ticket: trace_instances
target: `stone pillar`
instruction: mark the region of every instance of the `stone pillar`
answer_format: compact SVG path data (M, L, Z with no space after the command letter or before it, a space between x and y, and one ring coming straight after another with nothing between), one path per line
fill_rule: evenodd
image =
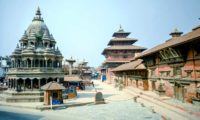
M13 62L13 68L15 68L15 59Z
M11 79L11 89L15 88L14 87L14 80Z
M18 66L18 64L16 60L15 62L15 68L19 67Z
M23 67L22 62L22 60L20 60L20 67Z
M26 60L26 66L28 69L28 60Z
M25 84L26 86L25 80L24 78L23 80L24 88L24 92L26 87Z
M49 61L45 60L46 64L46 69L48 65L47 64L48 62Z
M33 59L31 59L31 69L33 66Z
M41 88L41 79L38 79L38 85L40 91Z
M14 78L13 80L13 89L17 88L16 87L16 82Z
M16 78L15 80L15 90L17 90L18 84L18 80Z
M58 78L57 77L57 82L60 83L60 79Z
M31 79L31 90L33 90L33 79Z
M53 69L53 59L52 62L52 66L51 66Z
M7 80L8 88L10 88L10 80Z
M47 79L45 79L46 81L46 85L47 83Z
M60 60L59 64L59 68L63 67L62 66L62 62Z

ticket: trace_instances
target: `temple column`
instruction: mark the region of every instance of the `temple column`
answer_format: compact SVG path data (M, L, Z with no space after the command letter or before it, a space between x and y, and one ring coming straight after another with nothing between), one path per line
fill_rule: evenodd
M33 79L31 79L31 90L33 90Z
M47 83L47 79L45 79L46 81L46 85Z
M13 89L15 89L15 81L16 80L12 79L13 83Z
M11 78L11 88L12 90L14 86L13 85L13 80Z
M25 81L27 80L23 79L24 91L25 91L26 86L24 85L26 85Z
M49 61L45 60L46 64L46 69L48 65L47 64L48 62Z
M60 79L58 77L57 80L58 84L60 81Z
M11 62L11 66L10 66L12 69L12 59Z
M52 66L51 66L53 69L53 59L52 62Z
M41 85L41 79L38 79L38 85L40 91Z
M10 88L10 80L7 80L8 88Z
M13 68L15 68L15 59L13 62Z
M18 66L18 64L16 60L15 61L15 68L19 67Z
M31 59L31 69L33 66L33 59Z
M13 68L15 68L15 59L13 62Z
M28 69L28 60L26 60L26 66Z
M24 67L23 63L24 64L22 59L21 61L21 67Z
M20 67L24 67L22 65L22 60L20 60Z
M60 60L59 64L59 68L61 68L62 62Z
M16 78L15 80L15 90L17 90L18 84L18 80Z

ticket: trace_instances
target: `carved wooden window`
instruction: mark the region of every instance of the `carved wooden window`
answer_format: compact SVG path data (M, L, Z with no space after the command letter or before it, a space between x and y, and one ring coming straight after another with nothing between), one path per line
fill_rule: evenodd
M173 74L174 72L174 76L179 75L181 75L181 67L174 67Z
M169 77L170 75L170 71L166 71L166 76Z
M155 69L153 70L151 70L151 76L155 76Z
M124 50L123 53L127 53L127 50Z
M167 56L163 53L165 52L161 51L159 52L162 59L167 59Z
M127 58L126 54L124 57L123 55L123 58Z
M192 75L192 70L188 70L187 72L186 70L187 76L187 77L191 77Z
M200 56L200 44L199 46L195 48L196 53L195 56Z
M176 52L177 51L172 48L169 48L169 50L173 57L179 57L178 53Z
M170 50L165 49L167 50L164 50L163 54L164 52L164 54L167 58L167 59L171 57L171 55L169 51Z
M161 71L160 74L161 77L165 77L165 72Z

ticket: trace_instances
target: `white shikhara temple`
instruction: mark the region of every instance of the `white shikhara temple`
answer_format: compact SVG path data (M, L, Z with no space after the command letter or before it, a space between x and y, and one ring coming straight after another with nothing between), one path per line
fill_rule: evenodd
M40 90L40 87L51 81L55 81L59 82L64 79L64 74L62 71L62 61L63 57L61 53L58 48L54 47L56 46L56 42L52 35L49 31L41 15L40 9L38 8L34 17L31 24L29 26L24 33L22 37L19 41L20 45L19 43L14 51L11 56L11 67L8 72L7 74L8 86L10 90L25 91Z

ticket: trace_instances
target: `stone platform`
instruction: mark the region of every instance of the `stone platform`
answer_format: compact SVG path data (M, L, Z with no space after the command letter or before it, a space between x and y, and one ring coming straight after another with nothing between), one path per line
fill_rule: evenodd
M10 102L42 102L44 98L43 95L44 94L43 91L26 91L18 92L11 90L8 90L4 91L4 92L0 94L0 99L1 101Z

